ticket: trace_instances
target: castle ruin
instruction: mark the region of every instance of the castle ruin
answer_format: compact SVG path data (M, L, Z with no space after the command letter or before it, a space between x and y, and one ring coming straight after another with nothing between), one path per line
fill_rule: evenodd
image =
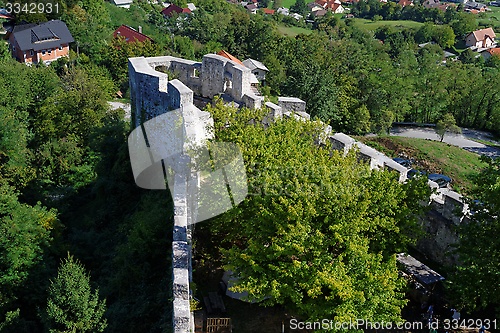
M269 110L268 121L285 116L304 120L311 118L305 111L305 102L297 98L289 97L279 97L277 105L270 102L265 102L263 97L258 95L251 83L251 71L246 67L221 56L209 53L203 57L202 63L168 56L146 58L140 57L128 59L133 128L143 127L145 122L173 110L180 110L185 121L183 130L185 135L199 144L213 136L207 129L213 122L209 114L197 108L194 104L194 96L211 99L219 94L239 106L245 106L251 108L265 108ZM192 229L190 221L195 219L196 204L190 201L188 187L198 185L196 173L177 175L169 186L172 190L175 211L172 249L173 325L176 333L194 332L194 319L190 310L191 252L191 237ZM463 220L467 212L467 206L458 193L445 189L440 189L436 183L429 181L429 186L437 190L431 195L429 203L440 219L426 221L425 228L434 235L432 239L424 239L419 245L428 254L434 254L433 260L446 263L449 258L443 256L457 237L454 227ZM333 147L346 153L353 148L357 148L359 159L367 161L372 169L383 170L391 170L399 173L399 181L403 182L407 180L407 169L376 150L361 143L342 133L328 134Z

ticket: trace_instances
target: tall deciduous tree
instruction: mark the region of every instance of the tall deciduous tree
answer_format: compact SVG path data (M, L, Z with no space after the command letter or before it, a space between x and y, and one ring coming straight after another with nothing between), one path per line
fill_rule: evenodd
M454 118L452 114L448 113L444 115L442 119L437 122L436 127L436 132L440 137L440 141L442 142L446 133L448 132L457 133L461 133L461 129L457 126Z
M359 162L354 154L345 157L327 144L322 148L315 143L321 136L324 125L317 122L286 120L280 120L265 128L259 122L262 116L258 111L243 110L238 112L231 108L219 105L207 108L214 116L217 140L236 142L242 150L248 175L249 195L239 206L207 226L223 244L227 267L237 274L238 280L235 290L248 292L251 298L265 305L283 304L310 319L329 318L344 321L355 318L392 321L398 320L401 307L405 304L401 288L404 284L398 277L394 253L403 250L418 229L415 218L420 209L419 202L428 191L422 181L400 184L394 173L370 171L367 165Z
M26 283L37 264L41 262L44 253L52 240L51 229L56 228L58 224L55 210L48 210L39 204L33 207L19 202L14 188L4 184L4 180L0 179L0 235L0 329L7 324L2 321L9 321L9 311L11 317L16 313L15 307L20 305L14 303L18 299L21 289L26 288ZM19 309L16 314L19 315ZM4 317L7 312L7 318Z
M294 5L290 7L290 10L294 12L304 16L307 14L308 8L306 2L305 4L305 0L297 0Z
M93 291L90 285L90 277L80 263L68 254L68 256L61 264L59 268L57 277L53 280L49 289L49 294L45 311L42 315L46 327L51 333L76 332L80 333L89 332L103 332L107 325L107 321L103 316L105 312L105 300L100 301L98 290Z
M470 310L483 309L489 306L496 307L497 318L500 314L500 265L500 223L499 219L500 213L500 160L494 160L487 158L483 158L489 165L475 180L477 187L472 196L478 201L472 202L471 208L472 212L469 223L462 223L459 227L460 238L458 252L461 264L457 267L455 275L451 279L451 285L457 304Z

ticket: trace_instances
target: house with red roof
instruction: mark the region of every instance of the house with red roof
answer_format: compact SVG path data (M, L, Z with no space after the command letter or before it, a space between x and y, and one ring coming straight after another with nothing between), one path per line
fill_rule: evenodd
M492 57L493 56L499 57L500 59L500 48L496 47L498 48L490 48L482 52L481 53L481 54L485 60L486 60Z
M413 1L411 0L401 0L398 2L398 6L399 5L403 7L410 6L414 6Z
M244 64L237 58L232 55L228 52L224 50L219 50L221 51L217 52L217 55L222 56L236 63L244 66Z
M492 28L487 28L483 29L477 30L468 34L465 39L465 43L467 47L484 48L489 48L497 44L495 38L496 36Z
M191 10L188 8L182 8L174 4L170 4L168 7L164 8L161 12L165 17L171 17L175 14L173 13L182 14L191 14Z
M264 15L273 15L275 14L275 10L266 8L262 8L261 10L263 11Z
M316 0L315 3L322 7L322 8L326 10L330 10L334 13L343 13L344 11L344 9L341 4L340 0Z
M142 27L139 26L138 31L130 27L125 25L121 25L113 34L114 38L120 38L120 37L124 38L127 43L138 42L142 43L148 40L152 42L153 40L149 37L148 36L143 34L142 31Z

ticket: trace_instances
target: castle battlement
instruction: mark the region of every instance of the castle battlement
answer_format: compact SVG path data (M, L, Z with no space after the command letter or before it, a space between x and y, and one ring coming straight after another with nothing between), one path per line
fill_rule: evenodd
M290 97L279 97L277 105L270 102L265 102L262 96L257 95L252 84L252 73L248 68L224 57L213 54L204 55L202 62L193 61L167 56L144 58L145 57L130 58L128 63L133 127L144 126L149 138L166 130L159 125L153 130L145 125L146 122L174 110L180 113L182 120L182 138L199 145L214 135L210 131L213 121L209 113L200 110L193 103L194 96L210 98L221 95L239 104L251 108L266 108L270 111L264 121L269 124L275 119L283 117L292 117L304 121L311 118L306 112L306 103L298 98ZM174 205L174 225L172 249L173 280L173 320L174 332L181 333L194 331L194 321L190 308L191 254L191 221L196 219L196 205L189 201L190 186L198 186L197 174L177 174L169 186L172 190ZM447 189L440 189L437 183L429 181L429 186L436 190L429 199L429 204L448 224L429 220L425 226L428 232L436 233L433 241L427 240L422 244L436 253L434 260L443 262L446 250L457 238L453 226L461 223L468 213L468 208L459 194ZM325 132L334 149L339 150L346 154L352 149L357 149L359 159L368 162L371 169L399 172L399 182L406 182L408 169L394 161L382 153L342 133L330 134L331 130L330 126L326 126Z

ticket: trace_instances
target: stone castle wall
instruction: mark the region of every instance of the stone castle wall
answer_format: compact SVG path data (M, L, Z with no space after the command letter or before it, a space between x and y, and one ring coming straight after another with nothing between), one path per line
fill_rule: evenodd
M445 188L439 188L438 184L429 180L428 185L433 191L429 199L430 211L421 221L427 236L420 240L417 247L420 251L433 260L439 263L447 265L452 265L457 263L457 257L448 253L458 241L458 234L455 229L460 223L467 223L469 211L468 206L464 201L462 196L456 192ZM341 150L346 154L351 149L355 147L358 149L358 155L360 159L369 163L371 168L379 170L385 169L397 172L399 173L399 181L403 182L407 180L407 173L408 169L394 161L390 158L374 149L363 144L342 133L337 133L329 137L331 143L334 149Z
M279 97L278 105L270 102L263 103L263 98L252 93L250 81L250 70L221 56L212 54L205 55L201 63L168 56L147 58L141 57L129 59L129 70L131 103L134 127L139 126L145 122L171 110L180 109L187 110L186 119L195 114L185 131L189 135L195 137L200 134L200 139L211 137L205 130L212 121L209 114L200 110L193 105L194 95L210 98L220 94L227 94L235 101L251 108L265 107L270 111L264 122L269 123L280 117L294 117L298 119L310 119L309 115L305 111L305 102L297 98ZM194 193L188 189L187 177L196 177L195 173L187 176L176 175L173 184L173 195L175 213L172 249L173 280L173 317L174 333L194 331L194 323L189 303L190 296L189 285L192 273L191 262L191 241L190 222L197 209L188 203L187 193ZM458 239L453 226L462 222L467 213L467 207L458 193L444 189L439 189L436 183L429 181L429 186L438 190L431 195L430 202L435 218L425 219L424 225L431 237L425 239L418 245L435 261L448 263L452 258L445 257L445 251ZM368 162L371 168L379 170L386 169L399 173L399 181L403 182L407 180L407 169L376 150L361 143L342 133L327 136L333 147L346 153L352 148L356 148L360 159ZM177 79L169 80L169 75L155 70L161 67L169 71Z
M263 98L252 93L250 81L251 72L248 68L217 55L206 55L201 63L168 56L146 58L142 57L130 58L128 63L133 127L137 127L154 118L173 110L182 112L184 141L199 143L212 136L208 129L213 122L209 114L198 109L193 103L194 95L210 98L220 94L225 94L235 101L252 108L262 108ZM173 181L169 181L174 204L174 221L172 252L173 328L176 333L194 332L194 320L190 308L190 282L192 277L191 254L191 220L195 220L197 209L196 200L190 200L189 194L197 192L189 187L199 183L197 172L189 174L176 174ZM267 102L266 106L270 111L270 120L297 112L305 114L305 102L298 99L290 99L283 104L280 99L280 106ZM161 127L150 136L162 136ZM156 69L166 70L174 79L169 81L169 75ZM183 147L187 150L191 147Z

